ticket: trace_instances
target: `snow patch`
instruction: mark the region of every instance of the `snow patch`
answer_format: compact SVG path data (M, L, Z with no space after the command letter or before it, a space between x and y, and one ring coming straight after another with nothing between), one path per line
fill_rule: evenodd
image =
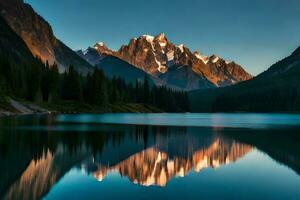
M198 53L193 54L199 59L201 60L206 64L207 64L209 60L208 57L209 56L205 56Z
M218 62L220 58L218 57L215 58L211 61L214 63Z
M162 73L165 73L166 69L165 71L166 67L167 66L162 65L160 61L158 61L155 57L155 62L157 63L159 67L158 66L158 71Z
M87 55L89 53L89 49L88 49L84 51L83 50L83 55Z
M172 51L174 50L170 51L167 53L167 57L168 61L170 61L174 60L174 51Z
M141 37L146 39L151 45L153 52L155 51L153 43L154 37L150 35L142 35Z
M184 46L185 45L181 44L177 47L179 48L181 52L184 52Z
M105 43L101 42L96 43L100 46L104 46L104 44Z
M167 43L165 42L159 42L159 44L162 48L163 47L167 46Z
M147 41L151 43L153 42L154 38L153 36L149 35L143 35L142 37L146 38Z

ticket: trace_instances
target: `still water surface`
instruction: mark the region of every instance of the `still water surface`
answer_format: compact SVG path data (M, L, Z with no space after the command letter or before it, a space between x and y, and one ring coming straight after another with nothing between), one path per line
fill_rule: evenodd
M97 115L20 116L18 117L0 118L0 199L134 199L300 199L300 115L274 114L105 114Z

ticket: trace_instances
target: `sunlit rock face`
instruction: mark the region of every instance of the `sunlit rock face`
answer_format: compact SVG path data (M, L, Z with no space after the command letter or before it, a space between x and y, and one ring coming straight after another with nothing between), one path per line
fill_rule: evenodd
M128 177L133 183L145 186L157 185L158 186L165 186L172 177L184 177L192 170L199 172L205 168L217 168L222 165L228 164L237 160L245 155L251 150L251 146L235 143L227 144L222 142L217 138L211 145L206 148L195 151L190 157L176 157L170 158L168 153L161 151L154 147L145 150L131 156L127 159L113 166L109 167L98 165L98 170L92 175L101 182L109 172L117 172L122 176Z
M10 1L6 0L2 0L0 4L0 8L2 9L2 15L17 34L24 40L28 47L31 51L33 55L39 57L44 61L48 60L50 63L54 63L55 59L53 46L51 45L56 43L56 40L54 36L51 28L48 23L40 18L29 5L25 5L23 2L15 0Z
M107 48L103 42L99 42L90 48L84 51L79 51L80 55L93 65L100 63L101 59L107 55L116 57L129 63L134 66L159 79L161 84L186 90L193 90L203 88L221 87L234 84L243 81L251 79L253 77L248 73L239 65L234 62L227 61L215 55L209 56L203 55L197 51L192 53L189 48L182 44L180 45L175 45L167 39L164 33L162 33L156 36L146 35L131 39L127 45L122 45L118 51L113 51Z
M253 77L245 71L242 67L234 62L227 61L215 55L209 56L202 55L198 51L192 52L184 45L175 45L166 38L165 34L162 33L156 36L144 35L130 40L129 45L123 45L115 55L131 64L140 68L152 75L159 77L167 83L172 77L176 75L178 76L183 73L181 68L187 68L191 70L191 72L185 71L185 75L192 76L192 72L199 76L198 78L203 78L202 82L207 81L218 87L229 85L242 81L248 80ZM196 80L191 80L187 83L191 89L195 86L190 82ZM203 87L213 87L208 83L203 83ZM174 71L178 71L178 73L174 73Z
M14 32L22 38L31 52L33 56L40 58L44 62L48 61L50 65L54 64L54 63L58 64L60 71L62 72L68 69L69 65L73 64L76 69L80 72L86 74L93 69L88 63L69 48L58 39L56 38L50 25L50 24L34 11L32 7L20 0L0 0L0 14L7 22Z
M48 150L43 156L43 157L38 160L32 160L25 171L23 173L19 180L12 186L6 196L6 199L38 199L57 181L58 173L57 171L52 171L52 166L53 156Z

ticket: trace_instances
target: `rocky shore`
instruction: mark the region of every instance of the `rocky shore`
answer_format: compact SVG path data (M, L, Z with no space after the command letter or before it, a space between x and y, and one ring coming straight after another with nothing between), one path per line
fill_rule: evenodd
M52 113L50 111L39 106L27 103L22 103L12 99L10 99L9 102L10 109L0 109L0 116L4 116L21 115L40 114L48 114Z

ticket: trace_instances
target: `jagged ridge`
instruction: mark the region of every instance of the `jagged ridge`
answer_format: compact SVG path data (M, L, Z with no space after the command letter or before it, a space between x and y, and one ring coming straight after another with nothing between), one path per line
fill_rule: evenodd
M112 55L121 59L142 70L151 75L160 79L162 85L173 86L182 89L189 90L193 90L206 88L219 87L230 85L253 78L242 67L234 62L225 61L225 60L215 55L209 56L202 55L197 51L192 53L187 47L182 44L177 46L170 42L165 35L162 33L154 37L149 35L143 35L138 38L131 39L128 45L122 45L118 51L113 51L106 47L103 42L96 43L93 48L89 48L85 51L79 51L78 53L89 62L92 64L97 64L107 55Z

